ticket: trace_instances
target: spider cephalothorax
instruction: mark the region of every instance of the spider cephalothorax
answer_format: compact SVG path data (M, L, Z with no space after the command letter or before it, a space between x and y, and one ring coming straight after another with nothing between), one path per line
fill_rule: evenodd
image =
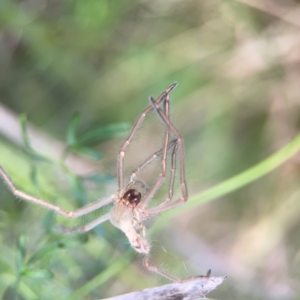
M33 196L27 194L17 189L3 168L0 165L0 174L9 188L15 196L27 201L37 204L68 218L77 218L94 211L106 205L113 203L114 204L110 212L83 226L74 228L58 227L63 233L87 232L105 221L110 220L112 224L124 232L133 248L138 252L144 254L144 264L148 269L168 278L174 281L181 281L181 280L151 265L149 261L150 244L147 240L145 227L143 223L146 219L173 208L184 203L188 197L185 177L184 150L183 142L182 138L171 122L169 113L170 99L170 92L178 85L174 83L156 99L149 97L150 105L140 115L122 146L118 154L117 174L118 184L118 192L114 195L97 201L77 210L69 212L58 206ZM125 150L131 143L135 135L145 118L151 111L155 111L160 120L164 126L165 130L163 145L132 172L127 183L125 183L124 164ZM153 186L148 188L138 177L139 172L149 165L153 160L160 158L161 162L161 171ZM149 204L165 181L168 170L170 173L170 179L168 185L168 195L159 205L150 207ZM173 192L177 166L177 158L179 162L179 176L181 195L178 199L173 200ZM139 186L146 191L143 195L132 186ZM174 137L171 141L171 135Z
M125 205L130 207L134 209L139 203L141 199L141 193L139 192L135 189L129 189L123 196L121 199L121 200Z

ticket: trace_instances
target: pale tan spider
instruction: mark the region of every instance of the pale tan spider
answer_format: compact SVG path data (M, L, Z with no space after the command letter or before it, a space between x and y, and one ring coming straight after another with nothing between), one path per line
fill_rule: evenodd
M67 218L77 218L87 214L113 202L113 206L110 212L81 227L67 228L60 226L60 230L66 233L81 232L87 232L103 222L109 220L115 226L124 232L133 248L138 252L144 255L144 265L150 270L173 281L180 282L183 281L150 264L149 260L150 244L147 240L146 233L146 229L143 222L149 218L163 212L176 207L186 202L188 196L185 175L184 150L183 139L170 121L169 111L170 99L169 93L178 85L175 83L169 87L155 100L150 96L150 105L140 115L118 153L118 170L117 174L118 182L118 193L107 198L99 200L75 211L68 212L59 206L49 203L44 200L29 195L17 189L8 175L0 165L0 174L11 191L15 196L29 202L37 204ZM164 141L161 149L153 154L131 173L128 183L124 185L124 161L125 151L132 141L136 133L147 114L154 110L163 124L165 129ZM152 188L146 188L144 183L137 178L137 174L157 157L161 157L161 172ZM165 180L167 172L168 155L171 155L170 161L171 165L170 173L171 172L168 192L168 196L159 206L147 207ZM173 200L173 192L176 168L177 155L179 162L179 172L181 195L179 199ZM140 186L144 191L143 196L134 186ZM174 137L171 141L170 137L171 133Z

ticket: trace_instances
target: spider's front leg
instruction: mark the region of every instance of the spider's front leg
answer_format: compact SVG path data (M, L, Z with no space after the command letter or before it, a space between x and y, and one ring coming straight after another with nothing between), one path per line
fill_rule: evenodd
M115 199L114 195L101 199L82 208L78 209L74 211L67 211L61 207L48 202L44 200L30 195L20 190L16 187L11 179L5 170L0 165L0 176L8 187L12 194L18 198L43 207L56 213L64 217L69 218L77 218L81 216L85 215L102 207L111 203ZM59 227L60 230L67 233L72 232L82 232L87 231L93 228L99 224L109 219L109 213L103 216L90 223L85 226L80 227L71 229L66 228L62 226Z

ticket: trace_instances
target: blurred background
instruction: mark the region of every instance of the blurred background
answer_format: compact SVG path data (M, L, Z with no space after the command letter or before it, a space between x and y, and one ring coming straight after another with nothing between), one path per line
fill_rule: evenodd
M112 1L1 0L0 5L0 162L20 189L71 210L117 191L116 166L118 150L138 116L149 105L148 96L156 97L174 82L180 83L171 96L171 112L172 122L184 138L187 182L191 199L231 177L256 165L289 143L300 130L300 6L298 0L192 0ZM299 164L300 154L296 154L277 169L241 188L186 210L176 209L176 216L167 218L163 214L147 222L152 248L151 261L171 273L183 278L206 273L211 267L213 276L228 275L228 279L210 295L211 299L300 299L300 213ZM163 284L168 281L143 269L141 256L134 253L123 233L107 222L87 234L65 236L55 230L57 224L72 226L84 224L107 211L107 207L79 220L67 220L43 209L16 199L1 182L0 191L0 294L3 299L98 299ZM162 146L164 130L153 112L142 126L126 154L126 181L131 171ZM150 186L160 173L158 161L150 165L141 176ZM153 201L154 205L167 196L164 186Z

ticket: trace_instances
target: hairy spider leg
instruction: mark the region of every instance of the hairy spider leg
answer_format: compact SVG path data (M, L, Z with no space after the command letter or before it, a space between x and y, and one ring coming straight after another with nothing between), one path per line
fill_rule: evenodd
M113 195L103 198L74 211L67 211L61 207L48 202L40 198L35 197L28 194L17 189L13 182L1 165L0 168L0 175L8 187L12 194L18 198L38 205L46 208L64 217L69 218L77 218L81 216L85 215L102 207L111 203L115 196Z
M87 232L91 230L102 223L110 219L110 213L106 213L106 214L94 220L93 221L82 226L72 227L66 227L62 225L58 225L56 228L60 231L66 234L77 233L82 233Z

